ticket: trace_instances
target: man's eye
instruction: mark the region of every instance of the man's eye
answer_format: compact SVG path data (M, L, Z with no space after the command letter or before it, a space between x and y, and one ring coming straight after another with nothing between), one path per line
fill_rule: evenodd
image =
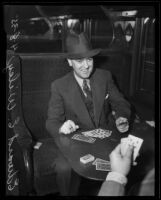
M89 62L93 60L93 58L89 58L87 59Z
M78 59L77 62L81 63L83 61L80 59Z

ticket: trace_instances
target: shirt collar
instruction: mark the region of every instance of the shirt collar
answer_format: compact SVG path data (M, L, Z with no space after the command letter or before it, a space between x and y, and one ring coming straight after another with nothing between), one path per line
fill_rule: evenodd
M75 73L74 71L74 76L80 87L82 88L83 83L83 79L79 77L78 77ZM87 83L90 89L90 80L89 79L85 79L87 80Z

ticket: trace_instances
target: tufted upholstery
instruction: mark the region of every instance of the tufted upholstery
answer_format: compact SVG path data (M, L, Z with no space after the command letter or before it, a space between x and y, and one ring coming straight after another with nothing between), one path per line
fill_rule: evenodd
M22 103L24 115L24 119L26 123L31 131L35 140L37 140L50 137L45 128L45 122L47 115L47 111L48 103L50 96L50 90L51 82L67 73L71 68L67 65L67 61L58 54L31 54L33 55L27 54L20 55L21 60L22 74L22 90L23 92Z

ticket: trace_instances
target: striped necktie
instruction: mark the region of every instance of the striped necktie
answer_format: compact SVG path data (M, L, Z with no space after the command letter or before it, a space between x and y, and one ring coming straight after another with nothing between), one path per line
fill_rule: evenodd
M93 105L92 92L89 87L87 83L87 80L85 79L84 78L83 83L82 87L83 85L83 90L86 95L85 100L87 108L93 122L94 124L94 110Z

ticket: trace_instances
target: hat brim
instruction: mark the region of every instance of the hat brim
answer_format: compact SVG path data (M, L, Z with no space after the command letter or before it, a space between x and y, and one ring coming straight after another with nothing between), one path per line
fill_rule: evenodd
M102 49L98 48L100 49L94 49L87 52L80 53L78 54L66 53L64 56L67 58L72 59L76 59L87 58L92 57L100 53Z

